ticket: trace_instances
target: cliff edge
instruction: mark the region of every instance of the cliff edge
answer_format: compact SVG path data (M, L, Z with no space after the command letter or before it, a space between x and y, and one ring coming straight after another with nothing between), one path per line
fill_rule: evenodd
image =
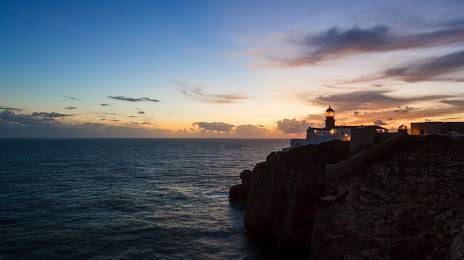
M299 249L309 248L311 242L312 222L315 212L316 200L326 192L323 180L326 164L339 161L349 156L348 142L336 141L315 146L311 145L295 148L287 153L281 152L276 152L269 155L265 162L257 164L252 171L248 188L246 211L244 220L246 228L250 236L270 240L283 247Z
M247 178L245 226L250 236L268 240L280 246L300 251L314 259L372 258L377 259L464 259L464 141L435 136L417 137L408 135L387 154L383 154L351 174L331 179L325 179L325 165L346 159L350 156L347 143L336 141L315 146L311 145L296 148L287 153L278 152L270 154L264 162L257 164Z

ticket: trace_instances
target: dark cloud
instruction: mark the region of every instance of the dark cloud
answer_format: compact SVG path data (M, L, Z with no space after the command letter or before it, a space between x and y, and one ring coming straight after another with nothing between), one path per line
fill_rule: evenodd
M202 88L189 86L188 84L177 82L176 84L183 87L180 91L182 94L200 102L210 103L223 104L232 103L236 103L249 98L249 97L243 95L235 94L211 94L203 92Z
M464 67L464 51L459 51L442 56L430 59L424 60L420 62L412 63L404 66L393 68L388 69L381 75L377 78L392 78L397 79L408 82L413 82L433 80L440 80L440 75L441 76L454 72ZM462 78L441 78L443 80L448 80L461 81L464 79Z
M234 125L229 124L222 122L196 122L191 125L196 126L199 128L199 129L207 131L221 132L225 132L225 133L229 132L233 129Z
M172 131L154 128L141 128L125 126L121 126L93 123L88 123L70 124L60 122L54 118L46 117L38 117L26 114L18 114L13 111L8 110L0 111L0 137L24 137L31 138L35 137L44 138L64 138L101 137L105 138L112 137L175 137Z
M395 113L400 114L408 114L412 111L416 110L416 108L409 106L405 105L407 106L397 106L397 109L393 110Z
M440 102L444 104L450 105L456 107L463 108L464 110L464 100L460 99L462 100L441 100Z
M309 126L311 126L309 122L305 120L287 119L283 119L276 122L276 128L281 132L287 134L297 134L304 133Z
M54 112L33 112L32 115L34 117L51 118L60 118L74 116L70 114L65 114Z
M138 111L138 114L145 114L145 112L143 111Z
M72 96L66 96L64 97L70 100L76 101L81 100L77 98Z
M400 121L400 125L406 122L413 122L418 120L423 121L428 118L434 118L434 120L445 120L451 118L450 116L461 114L464 109L464 105L457 102L451 102L454 104L445 106L437 104L427 107L418 107L402 106L392 109L385 109L370 111L359 112L355 117L346 117L343 113L337 117L337 121L347 124L362 124L366 122L375 122L375 120L380 120L390 125ZM447 104L449 100L438 101L438 103Z
M73 106L72 106L68 106L64 108L67 110L74 110L78 108Z
M374 121L374 125L383 126L381 125L386 125L388 124L383 121L379 119L378 119Z
M159 100L146 97L136 98L129 97L123 96L108 96L108 98L121 101L134 102L160 102Z
M369 28L354 27L346 30L334 27L322 33L305 35L290 39L299 46L299 55L289 58L270 58L274 61L282 65L290 66L311 65L327 59L337 58L358 53L379 52L439 46L454 43L464 42L464 26L458 24L453 27L448 27L435 31L415 34L401 35L391 32L390 28L384 25L379 25Z
M0 106L0 110L4 110L17 111L22 111L25 109L11 107L5 106Z
M5 110L0 112L0 120L3 124L14 125L30 125L35 126L48 125L54 122L55 122L55 118L51 117L47 117L35 116L34 113L32 115L24 114L19 114L14 111L10 110Z
M103 103L101 104L99 105L104 107L105 106L111 106L111 104Z
M303 100L311 104L324 105L322 106L332 105L336 111L347 111L370 110L375 110L389 108L406 105L412 103L422 101L433 101L453 97L448 95L434 95L410 97L396 97L389 95L391 91L385 90L373 90L369 91L357 91L353 92L329 95L320 95L315 97L307 96L302 97Z

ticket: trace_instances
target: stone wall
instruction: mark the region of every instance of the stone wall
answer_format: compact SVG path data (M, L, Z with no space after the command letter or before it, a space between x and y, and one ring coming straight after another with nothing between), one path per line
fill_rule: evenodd
M375 160L381 159L386 156L397 151L395 146L407 137L398 135L397 136L393 136L388 139L384 141L367 148L345 160L340 162L326 165L326 178L338 178L352 173L366 165Z

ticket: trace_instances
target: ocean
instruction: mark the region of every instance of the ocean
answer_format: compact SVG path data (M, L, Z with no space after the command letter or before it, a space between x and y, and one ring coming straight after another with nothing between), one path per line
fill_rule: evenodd
M228 194L229 186L240 183L239 174L243 169L250 169L258 162L263 161L268 153L288 146L288 140L189 139L0 139L0 259L34 258L47 259L65 258L86 259L215 259L260 258L265 252L246 238L243 222L244 206L229 203Z

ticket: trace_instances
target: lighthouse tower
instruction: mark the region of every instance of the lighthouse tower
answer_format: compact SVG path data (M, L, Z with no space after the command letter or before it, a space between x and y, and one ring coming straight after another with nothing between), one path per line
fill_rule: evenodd
M325 127L326 129L330 129L335 128L335 120L334 115L335 117L335 111L329 106L330 107L326 110L325 117L326 115L325 123Z

